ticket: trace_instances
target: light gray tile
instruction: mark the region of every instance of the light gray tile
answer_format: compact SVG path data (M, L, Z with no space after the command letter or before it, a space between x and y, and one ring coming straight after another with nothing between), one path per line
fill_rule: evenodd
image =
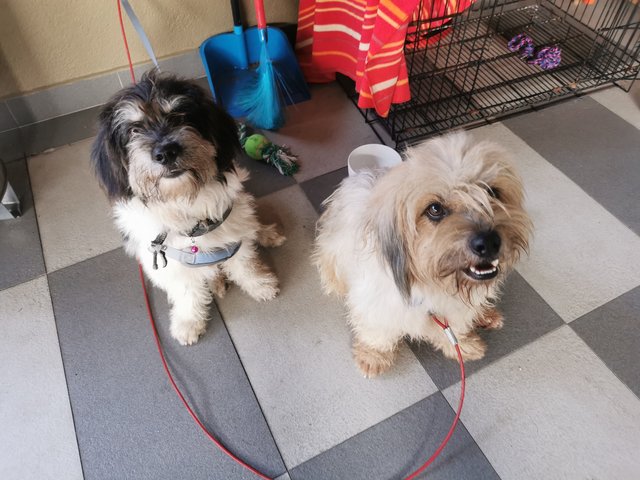
M640 360L640 324L637 319L640 311L640 286L571 323L571 326L578 334L596 353L616 375L623 382L640 398L640 371L638 367Z
M51 148L55 148L85 139L94 136L97 132L97 118L101 107L95 107L89 109L58 117L19 128L23 148L24 152L27 156L39 154Z
M355 148L363 144L380 142L372 130L364 121L362 116L337 83L311 86L311 100L287 107L285 125L276 132L268 132L267 135L273 143L289 146L294 154L299 155L301 168L294 178L299 182L333 171L346 165L348 155Z
M256 479L253 474L243 469L218 450L193 421L171 387L161 365L145 308L136 262L118 249L49 275L52 297L65 367L84 471L87 479L119 478L165 480L186 479ZM169 336L168 306L164 292L150 288L152 307L166 357L176 381L203 423L228 448L256 468L271 476L278 476L286 471L243 369L217 310L212 306L207 331L195 346L182 347Z
M267 303L258 303L233 286L224 299L218 302L222 314L287 466L295 466L375 424L434 392L436 387L406 346L401 349L398 360L391 373L372 380L364 379L357 370L350 353L350 333L345 322L343 305L336 299L322 295L316 268L309 262L317 214L298 186L293 186L258 200L260 217L265 221L280 220L288 239L285 245L266 253L280 280L281 292L279 297Z
M534 233L530 257L524 259L517 267L519 273L565 321L569 322L606 303L640 284L640 238L558 169L502 124L495 124L473 130L473 136L478 139L491 139L499 143L509 150L524 181L527 196L526 203L534 223Z
M462 414L462 421L502 479L589 478L633 479L640 470L640 458L637 454L637 447L640 443L640 401L602 362L568 326L564 326L486 368L469 379ZM444 392L451 405L457 405L459 385L454 385Z
M0 322L3 332L0 336L0 363L2 367L0 379L0 478L7 480L79 479L83 478L66 383L46 277L40 277L32 281L0 292Z
M478 329L480 335L487 343L488 348L485 357L479 361L467 362L465 366L466 374L470 376L490 364L538 338L563 324L562 320L524 280L517 272L513 272L508 278L500 301L497 306L504 316L504 327L499 330L486 330ZM426 342L409 344L413 351L440 390L442 390L459 381L460 375L458 363L444 357L441 352L436 351Z
M589 96L635 127L636 129L640 129L640 82L636 81L633 85L628 93L620 88L614 86L591 94Z
M25 160L18 160L6 164L8 180L19 199L21 204L22 217L0 221L0 290L7 288L32 279L43 274L45 270L40 239Z
M4 131L16 128L18 126L13 116L9 110L7 106L6 101L0 101L0 132L4 132Z
M640 134L636 128L594 100L584 96L527 115L507 119L504 124L542 156L636 233L640 236L640 209L637 204L640 169L637 162L640 157Z
M454 418L454 412L440 392L434 394L292 470L291 475L294 480L341 480L347 478L353 480L386 479L405 478L420 467L436 450L447 433ZM463 425L459 424L443 452L425 471L419 478L448 480L453 479L499 480L498 476Z
M97 106L106 102L108 98L120 88L120 83L116 74L112 73L63 85L62 85L19 97L8 99L7 103L19 125L23 126Z
M276 479L274 480L291 480L291 478L288 473L286 473Z
M29 169L47 272L53 271L113 249L121 245L120 236L113 226L110 207L91 170L89 156L92 139L88 139L29 159Z

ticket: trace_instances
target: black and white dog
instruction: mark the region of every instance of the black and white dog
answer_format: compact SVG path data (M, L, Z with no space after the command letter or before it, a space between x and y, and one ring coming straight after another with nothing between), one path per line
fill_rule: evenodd
M273 299L279 292L276 276L259 260L256 244L279 247L285 240L274 224L266 226L260 224L256 216L253 197L244 191L242 183L248 178L247 172L235 166L233 160L240 148L235 122L194 83L152 71L143 76L140 82L120 91L104 106L99 119L99 131L93 147L92 160L96 174L112 204L116 224L123 235L126 252L136 257L153 283L167 292L171 308L171 335L183 345L193 344L206 329L207 309L213 294L223 296L228 278L257 300Z

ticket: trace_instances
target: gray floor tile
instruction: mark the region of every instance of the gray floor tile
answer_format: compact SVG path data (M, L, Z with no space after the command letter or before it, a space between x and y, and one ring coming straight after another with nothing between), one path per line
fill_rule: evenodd
M630 290L640 284L640 237L631 230L558 169L502 124L498 123L473 130L474 138L494 140L508 149L524 182L527 208L534 222L534 234L530 244L532 252L517 265L517 271L566 322L572 321ZM555 129L555 124L549 124L548 128ZM551 130L546 130L547 136L551 136Z
M550 331L564 324L562 320L526 282L517 272L513 272L506 282L504 293L498 306L505 318L504 327L499 330L478 330L480 335L489 345L485 356L482 360L465 363L467 377L523 346L539 338ZM438 388L442 390L459 381L460 376L458 363L446 358L426 343L411 343L410 346Z
M468 380L462 419L465 426L503 480L576 479L635 479L640 469L640 458L637 453L637 447L640 443L640 401L569 327L565 325L477 373ZM451 405L457 405L459 384L445 390L445 396Z
M91 169L89 159L92 138L29 158L29 168L46 265L49 272L72 264L116 248L121 245L121 237L113 225L110 206Z
M21 202L22 216L18 218L0 221L0 290L7 288L32 279L44 273L45 269L40 239L25 160L18 160L6 164L8 179Z
M293 152L299 156L301 167L295 178L299 183L345 166L350 152L355 148L363 144L380 142L369 126L364 121L361 115L337 83L311 86L311 100L288 107L286 124L276 132L268 132L269 139L277 144L289 146Z
M350 353L350 333L345 321L343 304L335 298L324 296L321 291L318 273L309 260L317 214L297 185L261 198L258 202L261 221L280 221L287 239L286 245L265 251L265 258L272 264L280 280L280 297L265 303L258 303L233 286L218 305L287 466L293 467L349 438L433 393L436 389L429 377L408 348L402 348L393 372L368 381L358 371Z
M454 416L454 412L442 395L438 392L352 438L293 469L291 473L292 480L341 480L346 478L368 480L372 479L387 480L404 478L420 467L431 456L447 433ZM500 479L461 422L441 455L417 478L440 479L444 480L455 479L479 480Z
M258 161L251 159L247 154L242 154L236 159L236 163L250 172L250 178L245 184L246 190L250 192L256 197L260 197L295 184L296 182L292 176L285 176L280 174L276 168L263 162Z
M118 249L49 275L53 302L83 465L86 478L185 479L254 479L253 474L246 472L217 450L193 422L171 388L160 363L149 325L135 262ZM271 476L283 474L285 469L269 430L217 309L211 308L212 319L205 334L194 347L181 347L169 335L166 297L163 292L151 290L153 307L165 351L176 379L201 419L228 448Z
M640 82L636 81L631 87L630 91L626 92L620 88L614 86L591 94L589 96L628 122L636 128L640 130Z
M623 382L640 398L640 371L637 367L640 363L640 325L638 321L638 317L640 310L640 286L571 323L571 326L578 334L596 353L616 375Z
M97 131L97 119L101 106L88 109L25 126L19 129L21 133L25 152L26 155L35 155L51 148L55 148L79 141L96 135Z
M79 480L83 478L78 449L56 329L46 277L42 277L0 292L0 324L2 328L0 339L0 425L0 476L3 480Z
M640 136L636 128L594 100L586 97L568 101L524 116L517 116L505 121L505 125L524 140L547 160L563 172L597 201L638 234L640 234L640 210L637 206L637 187L640 183L640 169L638 163L640 148ZM549 131L552 124L553 134Z
M323 212L322 203L339 185L342 180L348 176L348 172L346 167L344 167L304 182L300 184L307 197L318 213Z

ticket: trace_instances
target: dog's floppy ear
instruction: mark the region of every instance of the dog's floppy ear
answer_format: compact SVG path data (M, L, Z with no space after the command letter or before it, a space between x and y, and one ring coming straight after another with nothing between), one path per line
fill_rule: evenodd
M410 300L413 277L411 271L410 254L405 235L408 233L405 223L403 213L396 205L394 199L390 198L386 200L388 204L376 212L372 220L375 238L377 242L380 256L390 269L397 288L406 301Z
M198 85L193 82L186 82L187 88L184 93L188 94L196 105L202 106L197 110L197 121L200 133L204 138L212 143L216 148L216 163L219 172L229 171L233 169L233 160L237 156L241 149L236 124L232 117L220 106L216 104L212 98Z
M114 106L111 102L102 110L99 120L99 128L97 136L92 146L91 159L95 173L98 179L110 200L115 200L128 197L132 194L128 183L127 164L127 157L120 130L113 125Z
M218 170L222 172L232 170L233 168L233 160L238 154L241 148L238 136L237 125L231 116L224 110L213 102L210 98L205 96L205 100L209 118L211 139L216 147L217 153L216 159Z

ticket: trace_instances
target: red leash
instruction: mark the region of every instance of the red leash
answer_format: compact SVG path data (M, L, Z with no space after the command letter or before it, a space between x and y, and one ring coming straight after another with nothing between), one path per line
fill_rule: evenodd
M177 385L173 377L166 361L153 315L144 277L142 266L139 263L139 274L147 311L157 348L163 367L174 390L190 415L207 437L225 454L238 464L264 480L274 480L257 470L236 456L211 434L192 409ZM445 332L456 350L460 366L461 378L461 395L456 415L447 435L433 454L421 467L411 474L404 480L412 480L422 473L439 455L450 439L459 420L464 400L465 386L465 377L464 364L459 346L447 322L442 322L433 315L431 317ZM127 57L132 83L136 82L128 44L122 16L120 0L116 0L121 30Z
M412 480L422 473L440 454L450 439L460 418L461 411L463 406L465 394L465 375L464 364L460 348L458 343L445 318L444 324L435 315L431 315L431 317L445 332L450 341L455 347L460 367L461 381L461 390L459 403L455 418L446 436L438 448L424 464L405 479L406 480Z
M272 480L271 477L266 476L237 457L232 453L218 440L210 433L191 408L175 381L171 373L167 363L162 349L160 340L152 312L141 265L139 263L139 272L146 306L157 348L163 367L174 390L192 418L210 440L224 453L237 463L250 471L259 477L265 480Z

